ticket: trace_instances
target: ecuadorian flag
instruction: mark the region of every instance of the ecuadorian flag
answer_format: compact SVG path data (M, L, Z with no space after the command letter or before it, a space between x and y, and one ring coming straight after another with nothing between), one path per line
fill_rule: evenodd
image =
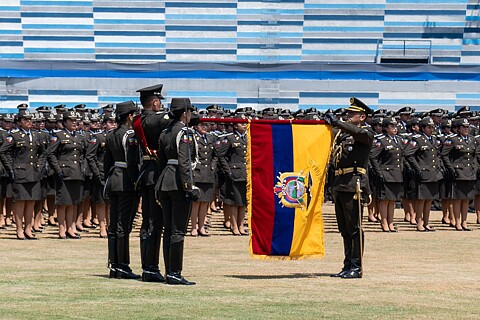
M309 257L322 257L324 253L324 233L322 215L322 206L324 198L324 186L332 141L331 127L323 124L268 123L251 121L248 127L249 141L247 157L247 200L251 235L250 240L250 251L253 256L259 258L298 259Z

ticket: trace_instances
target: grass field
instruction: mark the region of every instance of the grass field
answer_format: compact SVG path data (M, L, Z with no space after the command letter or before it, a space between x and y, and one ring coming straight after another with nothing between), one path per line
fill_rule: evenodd
M400 233L382 233L378 224L365 223L366 235L363 279L349 280L330 278L329 274L340 271L342 258L342 241L337 231L332 206L326 203L324 210L326 256L320 260L286 261L266 261L251 259L248 252L248 237L234 237L221 227L220 215L214 215L210 238L187 238L184 274L188 279L198 282L196 286L186 287L107 278L106 240L98 238L98 232L86 234L82 240L56 240L55 228L48 228L40 236L40 241L17 241L13 228L0 231L0 319L320 319L480 319L480 229L472 215L470 219L474 232L456 232L440 224L441 212L434 212L431 217L438 232L420 233L402 221L402 212L398 209L395 215ZM131 265L134 271L140 272L138 228L131 234Z

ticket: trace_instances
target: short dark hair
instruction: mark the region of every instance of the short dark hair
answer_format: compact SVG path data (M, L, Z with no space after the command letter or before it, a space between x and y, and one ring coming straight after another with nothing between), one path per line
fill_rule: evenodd
M148 96L142 96L140 97L140 101L143 107L145 107L150 106L150 105L154 99L161 99L154 95L150 95Z

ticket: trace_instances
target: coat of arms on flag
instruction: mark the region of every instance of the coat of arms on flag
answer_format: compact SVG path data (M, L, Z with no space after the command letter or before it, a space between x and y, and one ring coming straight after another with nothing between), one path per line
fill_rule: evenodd
M295 173L291 172L282 173L277 177L279 181L275 187L274 186L274 191L280 199L283 206L290 208L300 208L305 211L308 207L311 198L310 189L312 185L312 179L310 173L303 175L303 170L299 173Z

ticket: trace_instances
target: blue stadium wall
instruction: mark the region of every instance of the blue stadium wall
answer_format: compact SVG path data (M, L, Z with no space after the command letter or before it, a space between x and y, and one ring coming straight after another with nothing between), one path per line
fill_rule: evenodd
M292 109L314 107L324 109L345 106L350 96L357 96L373 107L397 109L408 104L420 111L441 107L451 110L467 104L480 111L480 0L375 0L371 1L349 0L263 0L206 0L166 1L136 0L1 0L0 8L0 112L12 112L16 105L26 102L32 107L65 103L68 107L85 102L90 108L127 100L139 101L135 89L163 82L167 102L173 97L190 97L193 103L201 108L213 103L229 108L252 106L257 109L272 106ZM411 52L424 54L428 52L429 62L422 64L388 64L379 62L389 52L402 52L402 43L406 43Z

